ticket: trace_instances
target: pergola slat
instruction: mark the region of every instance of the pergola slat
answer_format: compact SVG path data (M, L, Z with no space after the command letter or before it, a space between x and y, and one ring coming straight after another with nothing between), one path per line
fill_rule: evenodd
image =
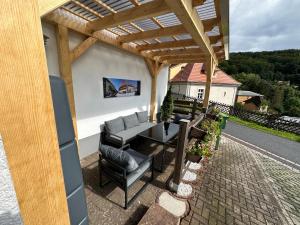
M185 49L167 50L156 51L150 54L154 57L168 56L175 55L184 55L201 54L205 55L204 54L201 50L200 48L194 48L190 49Z
M220 59L224 58L224 44L221 27L221 19L220 10L215 7L220 7L219 0L214 0L207 4L202 0L154 0L146 3L135 0L130 0L118 3L118 8L114 2L99 0L92 0L90 5L78 0L70 0L76 8L70 8L68 4L61 7L66 10L66 13L55 13L46 17L50 20L91 37L93 37L100 41L104 42L138 55L154 60L161 61L160 57L176 55L184 56L189 55L202 55L207 57L212 55L215 63ZM210 17L204 16L206 19L201 20L203 8L206 9L207 7L212 8L215 16ZM71 15L72 14L85 20L77 22ZM92 15L93 19L85 17L84 13ZM77 14L78 7L82 9L82 14ZM194 8L194 6L203 5L204 7ZM65 16L67 14L67 21L62 21ZM218 32L212 32L219 30L220 34L216 35ZM201 15L197 12L201 9ZM153 51L160 49L160 51L155 52ZM217 30L212 28L218 27ZM150 24L151 20L154 24ZM178 48L185 48L179 50Z
M55 9L58 8L69 1L70 0L38 0L39 10L40 12L40 16L43 16Z
M193 6L193 1L191 0L180 0L176 1L170 0L164 0L167 4L180 20L195 41L208 56L211 55L216 63L217 62L218 62L217 58L210 44L210 42L207 36L204 31L204 27L202 22L200 19L196 10Z
M134 47L130 45L126 44L122 44L122 45L115 39L109 36L102 33L96 32L92 33L87 31L85 25L74 22L72 20L71 21L67 15L63 15L58 12L59 11L54 11L45 17L45 20L52 23L60 24L70 29L85 35L88 36L97 38L100 41L106 43L115 47L119 48L136 55L145 57L150 58L152 57L149 54L140 52Z
M153 50L157 49L172 48L183 47L192 46L196 46L195 41L190 39L191 40L183 40L170 42L160 43L153 44L149 44L138 46L137 47L138 50L140 51Z
M170 36L183 34L187 33L186 30L183 25L178 25L174 26L158 29L142 32L129 35L120 36L118 39L121 42L129 42L141 40L146 39L150 39L160 37ZM203 22L205 32L210 31L214 26L217 22L217 20L215 19L210 19L212 20L207 20ZM157 20L152 19L155 21ZM217 41L212 41L215 42Z
M185 29L182 25L177 25L179 26L176 26L164 28L152 30L129 35L120 36L118 39L120 42L129 42L146 39L150 39L154 38L161 37L176 35L187 33Z
M162 62L166 61L179 60L205 60L205 55L188 55L182 56L182 55L180 56L166 56L160 57L160 61Z
M158 0L156 0L151 2L120 12L113 15L107 16L101 19L98 19L87 24L88 29L95 30L99 30L123 24L128 23L134 20L143 19L160 15L166 13L170 12L170 8L166 5L164 1Z
M160 49L167 48L184 47L192 46L196 46L197 44L194 40L190 39L186 40L181 40L177 41L160 43L156 44L150 44L139 46L136 48L141 51L150 50ZM211 43L216 43L220 40L220 36L210 36L209 39ZM203 53L203 50L202 51Z

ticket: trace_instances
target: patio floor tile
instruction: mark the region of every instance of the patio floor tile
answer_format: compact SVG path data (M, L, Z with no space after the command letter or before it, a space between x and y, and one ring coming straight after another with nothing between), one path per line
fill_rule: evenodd
M273 176L278 175L278 183L285 183L288 187L285 192L281 192L280 197L294 214L290 217L296 221L298 219L296 214L299 209L297 198L300 189L296 187L300 180L298 174L293 174L294 179L286 183L289 177L281 178L278 174L287 174L287 171L281 173L280 169L273 165L274 161L270 162L255 153L250 149L229 139L222 137L220 148L215 153L203 173L199 173L197 183L193 184L194 190L194 196L189 201L191 206L191 210L187 216L181 220L181 224L215 224L219 225L224 224L285 224L287 220L284 212L276 194L266 179L266 170ZM155 178L139 196L127 210L123 209L124 194L122 190L117 187L112 183L107 184L104 188L100 188L99 185L97 162L98 158L97 154L92 155L82 160L83 173L86 186L86 193L89 213L90 225L105 224L111 225L124 224L137 224L160 193L166 189L166 183L170 177L174 169L174 149L169 147L166 159L168 165L164 173L155 172ZM137 144L137 149L151 151L162 146L144 142ZM145 183L143 180L136 183L129 192L129 196ZM263 164L268 165L267 169L261 165ZM291 197L295 201L289 201Z

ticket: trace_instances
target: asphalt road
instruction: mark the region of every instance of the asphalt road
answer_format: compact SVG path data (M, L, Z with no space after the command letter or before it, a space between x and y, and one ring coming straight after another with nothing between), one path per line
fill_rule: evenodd
M224 133L235 137L265 150L270 153L274 154L299 165L300 165L300 143L269 134L250 128L246 127L230 121L228 121L225 130L223 130ZM291 163L285 163L291 165Z

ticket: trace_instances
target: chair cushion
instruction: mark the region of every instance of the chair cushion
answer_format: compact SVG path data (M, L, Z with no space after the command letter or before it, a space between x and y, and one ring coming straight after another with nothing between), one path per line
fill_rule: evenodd
M136 112L137 117L140 123L148 122L148 112L146 111L142 111L144 112Z
M99 149L101 153L103 158L113 162L117 164L126 169L127 172L131 172L137 169L139 165L134 157L126 151L121 150L123 149L118 149L108 145L105 145L101 144Z
M127 180L127 187L131 186L134 182L142 176L151 166L151 161L147 161L147 162L143 164L137 169L128 175Z
M108 133L112 133L115 134L119 132L124 130L125 128L123 120L121 117L118 117L118 118L108 121L105 122L105 127Z
M143 131L155 125L156 124L149 122L145 122L147 123L140 123L139 126L136 126L131 128L127 130L122 131L116 134L119 136L123 138L124 143L126 143L130 140L134 138L135 138L136 134L137 135Z
M117 135L123 138L123 143L120 138L113 136L109 135L109 133L106 137L106 140L113 143L120 145L126 144L127 143L131 140L135 138L136 136L137 135L143 131L155 125L154 123L148 122L144 122L146 123L141 123L137 126L131 128L127 130L124 130L116 134Z
M135 113L124 117L123 116L124 126L125 124L125 129L129 129L131 128L139 125L139 122L137 117Z

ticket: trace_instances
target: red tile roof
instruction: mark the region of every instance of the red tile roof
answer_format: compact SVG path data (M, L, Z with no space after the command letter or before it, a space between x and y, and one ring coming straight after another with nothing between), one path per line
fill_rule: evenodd
M172 82L192 82L205 83L206 79L205 68L203 63L190 63L185 66L182 70L177 73L175 77L170 81ZM212 84L224 84L235 85L239 85L241 84L223 71L218 68L216 68L214 75L212 79Z

